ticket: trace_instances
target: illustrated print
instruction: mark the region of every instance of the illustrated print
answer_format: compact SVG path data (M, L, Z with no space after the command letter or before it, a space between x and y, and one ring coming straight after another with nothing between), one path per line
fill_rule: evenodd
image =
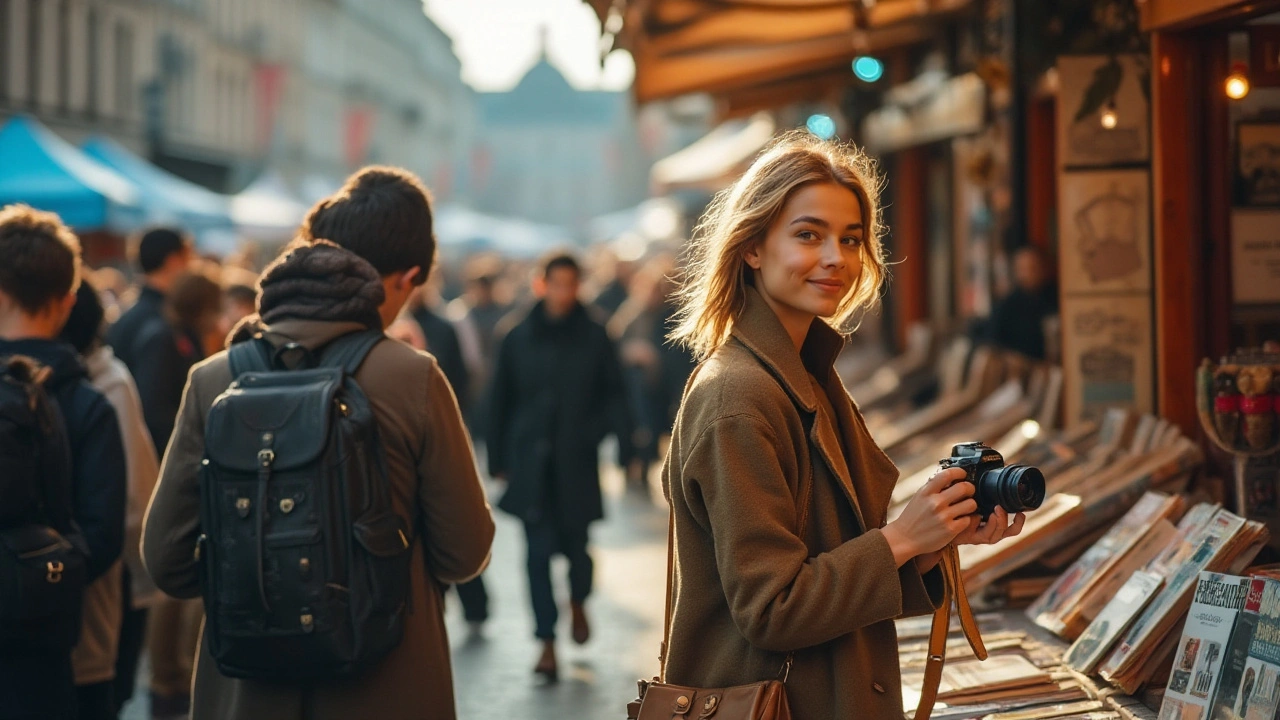
M1105 193L1096 196L1075 213L1074 220L1080 235L1080 241L1076 249L1079 255L1079 261L1093 284L1121 279L1141 269L1143 265L1138 243L1146 239L1139 237L1139 216L1139 199L1136 192L1123 192L1118 184L1114 183Z

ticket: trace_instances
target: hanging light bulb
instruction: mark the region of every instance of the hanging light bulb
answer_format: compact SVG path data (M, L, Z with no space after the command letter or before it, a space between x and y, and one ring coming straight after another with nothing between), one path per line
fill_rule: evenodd
M1228 97L1234 100L1239 100L1247 96L1250 90L1250 83L1247 74L1248 66L1241 62L1237 62L1232 65L1231 72L1227 77L1224 86L1225 92Z
M1100 115L1100 122L1103 128L1108 130L1115 129L1118 124L1118 116L1114 99L1111 99L1104 107Z

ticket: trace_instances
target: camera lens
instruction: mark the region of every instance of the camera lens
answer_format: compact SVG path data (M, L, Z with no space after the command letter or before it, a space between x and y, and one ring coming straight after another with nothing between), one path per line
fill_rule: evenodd
M1045 479L1040 470L1032 466L1014 464L986 472L978 479L976 496L980 507L1001 507L1009 513L1038 509L1043 501L1045 493Z

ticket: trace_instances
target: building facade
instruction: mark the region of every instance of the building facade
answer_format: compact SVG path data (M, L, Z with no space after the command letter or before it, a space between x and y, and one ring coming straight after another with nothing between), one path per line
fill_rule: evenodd
M74 143L93 133L105 133L165 168L222 192L236 191L266 169L275 169L297 186L310 177L336 182L352 169L370 161L398 164L417 172L443 196L451 195L457 166L467 161L473 102L448 38L424 13L419 0L0 0L0 117L29 112Z
M544 55L511 91L479 93L479 120L470 172L470 192L478 209L495 214L520 216L537 222L558 225L583 240L587 221L596 216L636 205L647 197L647 172L652 159L643 146L628 92L576 91Z

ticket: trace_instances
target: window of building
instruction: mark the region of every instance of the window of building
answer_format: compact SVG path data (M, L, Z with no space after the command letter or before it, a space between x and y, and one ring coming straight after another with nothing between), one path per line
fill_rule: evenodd
M11 5L10 0L0 0L0 100L7 100L10 95L10 85L9 78L10 68L14 66L10 61L11 44L10 37L11 22L10 21Z
M99 22L98 11L96 7L91 7L87 9L86 24L86 86L87 91L86 104L86 112L91 118L96 117L99 111L100 96L98 63L99 47Z
M57 67L57 88L58 108L64 114L68 112L70 106L71 84L71 58L72 46L70 34L71 15L70 0L63 0L58 3L56 19L57 47L58 62Z
M119 22L115 29L115 50L114 65L115 87L115 112L118 117L127 118L132 116L135 104L134 89L134 36L132 28L125 22Z
M28 31L27 35L28 49L28 59L27 63L28 75L28 99L31 106L38 106L40 99L40 69L45 66L41 63L42 37L42 26L41 22L42 6L37 3L29 3L28 8Z

